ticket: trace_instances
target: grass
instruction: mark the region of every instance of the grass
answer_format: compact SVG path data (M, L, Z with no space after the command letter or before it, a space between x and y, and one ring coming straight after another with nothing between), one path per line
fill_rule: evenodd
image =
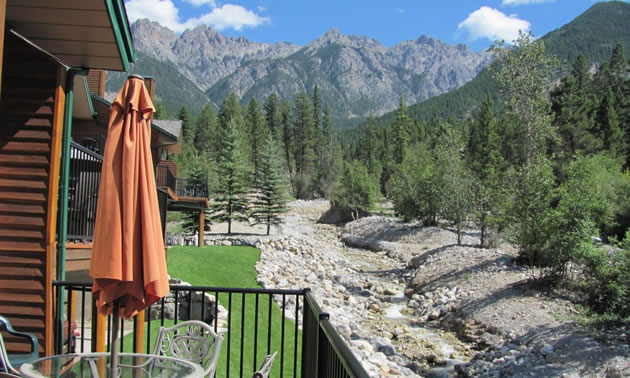
M250 247L226 246L208 246L201 248L189 246L179 246L168 249L168 269L169 275L183 280L195 286L233 287L238 288L260 288L256 281L254 265L259 259L260 251ZM254 304L257 297L253 294L232 294L231 299L231 313L230 340L226 334L221 350L221 354L217 370L217 377L227 376L227 354L229 348L230 358L229 376L240 376L240 360L241 335L243 339L243 376L249 376L259 366L267 352L267 344L269 333L268 315L269 303L267 296L261 296L258 314L257 360L254 364L254 337L255 317ZM295 322L282 317L282 312L278 305L272 300L271 308L272 312L270 353L279 352L273 365L272 376L280 376L281 361L280 356L283 319L285 324L284 346L285 360L283 366L283 375L289 377L293 376ZM301 331L298 331L297 362L296 376L300 375ZM151 321L151 338L153 343L160 325L160 321ZM230 301L228 294L219 294L219 303L227 309ZM124 350L132 350L132 335L127 335L124 341ZM243 299L246 303L243 333L240 326L243 319ZM166 327L173 324L173 320L164 322ZM150 350L154 349L152 344Z

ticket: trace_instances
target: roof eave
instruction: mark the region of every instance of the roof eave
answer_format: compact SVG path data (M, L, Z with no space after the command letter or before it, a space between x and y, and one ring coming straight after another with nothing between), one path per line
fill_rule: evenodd
M110 19L120 55L122 64L124 71L128 71L130 68L130 63L134 62L135 58L135 51L125 8L121 0L105 0L105 3Z

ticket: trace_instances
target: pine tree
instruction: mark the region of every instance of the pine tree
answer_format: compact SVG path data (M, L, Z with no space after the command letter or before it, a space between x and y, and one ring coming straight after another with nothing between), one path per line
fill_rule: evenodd
M212 149L218 155L214 157L217 161L223 148L224 140L226 137L227 131L230 127L234 127L240 140L244 140L245 133L243 123L243 119L241 113L241 109L235 94L231 93L228 97L223 100L219 110L217 124L212 140ZM246 150L241 152L246 155ZM242 148L246 146L241 146Z
M272 136L277 140L281 140L281 123L279 107L279 101L277 95L273 93L269 95L264 105L265 120L268 128Z
M191 119L192 118L186 106L182 106L179 111L178 115L178 119L182 121L182 127L183 143L186 145L192 145L195 135L194 126Z
M601 137L603 141L603 147L609 152L611 157L624 159L628 151L628 146L623 131L620 126L620 121L614 106L615 100L612 89L609 89L601 101L597 113L596 118Z
M297 95L294 108L293 147L293 154L295 162L294 193L297 198L301 199L310 198L313 194L308 190L312 188L311 181L311 176L314 165L315 155L314 147L316 142L316 135L313 124L312 109L312 104L307 94L303 92Z
M579 89L585 90L590 88L590 83L591 79L586 60L585 56L583 54L579 54L576 59L572 67L571 75L575 78Z
M206 105L202 110L202 111L196 122L196 129L194 141L195 148L201 153L207 156L210 152L212 147L212 135L213 131L216 127L216 116L211 105Z
M282 171L282 167L277 144L269 133L262 149L260 157L260 175L255 183L256 195L253 204L252 218L254 219L254 224L264 224L267 226L266 235L270 234L271 225L277 225L281 224L282 220L280 216L288 210L286 206L287 200L287 187Z
M577 80L572 76L567 76L561 80L561 84L551 92L551 100L554 117L553 125L557 128L559 137L555 142L556 171L560 181L564 180L564 170L568 162L578 155L588 156L601 150L602 142L597 136L595 124L593 117L595 106L584 90L579 88Z
M498 133L498 125L495 115L492 110L493 104L489 94L481 105L476 120L472 123L467 149L468 164L475 178L474 199L475 197L473 214L480 229L480 246L484 248L487 244L487 233L492 224L499 220L501 209L501 200L502 173L505 168L505 162L501 154L501 139Z
M379 145L373 118L371 114L361 128L357 149L357 158L367 166L369 172L372 174L376 173L377 159L377 154L379 151Z
M328 102L325 102L323 112L321 128L318 145L312 191L318 196L329 199L338 176L342 169L343 160L342 153L342 149L336 136L331 131L332 127L329 112Z
M247 132L247 138L249 145L250 157L254 172L254 182L256 182L260 174L260 156L262 147L268 135L270 134L264 119L262 115L257 101L253 97L249 102L245 121Z
M393 131L392 146L393 144L393 159L395 163L400 164L404 159L405 155L410 139L409 133L410 123L403 95L401 96L399 102L399 107L396 112L396 118L392 127Z
M163 101L159 99L155 101L155 112L153 118L159 120L165 120L169 118L168 114Z
M289 179L292 184L293 182L293 167L292 159L293 147L293 130L291 118L291 105L286 99L280 103L280 122L282 147L284 154L286 168L289 174ZM295 193L294 188L292 188L294 195Z
M248 174L240 148L240 143L236 126L233 122L229 122L223 143L223 147L216 166L216 171L218 184L215 190L211 212L212 220L218 223L228 222L228 234L230 234L232 222L245 222L248 218L248 198L247 200L248 189L246 183Z

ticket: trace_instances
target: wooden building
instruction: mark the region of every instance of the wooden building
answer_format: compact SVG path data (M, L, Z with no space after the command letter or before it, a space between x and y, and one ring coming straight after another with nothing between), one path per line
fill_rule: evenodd
M66 177L62 156L69 160L70 134L73 120L93 120L94 110L81 100L88 99L84 77L88 69L127 70L135 55L124 5L121 0L0 0L0 313L8 318L16 328L36 335L40 342L40 354L51 354L53 350L53 303L52 280L59 278L59 267L64 268L65 258L58 256L60 234L64 233L59 226L66 214L57 212L68 190L66 183L59 177ZM9 337L5 337L7 347L12 352L18 352L26 347Z

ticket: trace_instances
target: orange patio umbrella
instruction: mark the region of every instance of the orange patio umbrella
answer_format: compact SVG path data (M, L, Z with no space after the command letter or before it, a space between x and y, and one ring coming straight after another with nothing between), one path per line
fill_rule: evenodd
M118 317L129 318L157 301L169 291L169 286L152 157L150 146L151 118L155 110L142 77L131 74L118 94L112 105L104 154L95 226L90 274L93 278L93 293L98 311L104 315L113 314L114 339L117 337ZM112 346L112 351L117 352L115 341ZM112 362L117 360L114 354Z

